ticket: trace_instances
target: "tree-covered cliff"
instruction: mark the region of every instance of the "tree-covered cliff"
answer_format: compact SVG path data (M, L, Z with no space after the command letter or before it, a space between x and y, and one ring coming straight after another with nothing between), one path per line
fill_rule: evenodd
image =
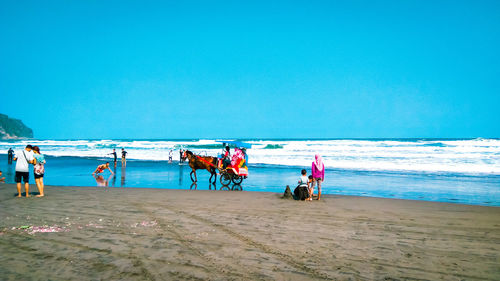
M33 130L25 125L23 123L21 120L10 118L6 115L0 113L0 139L16 139L29 138L33 138Z

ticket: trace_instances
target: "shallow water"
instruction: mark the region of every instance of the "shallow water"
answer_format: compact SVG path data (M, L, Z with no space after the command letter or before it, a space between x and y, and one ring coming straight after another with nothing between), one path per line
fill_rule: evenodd
M104 186L118 188L134 187L178 189L229 189L253 191L283 192L287 184L293 189L299 179L301 167L266 165L249 165L250 176L239 186L222 187L218 178L215 187L208 184L209 172L198 170L198 185L193 185L190 178L191 169L186 165L179 165L177 160L170 164L166 161L154 161L128 160L126 167L122 167L119 160L116 167L110 166L116 175L112 175L106 170L102 177L96 178L91 175L98 164L104 163L107 159L72 157L55 157L47 156L45 185L82 186ZM352 195L459 203L492 206L500 206L500 175L465 175L446 173L425 173L365 171L359 171L335 169L327 169L325 173L325 181L322 188L323 194ZM0 168L3 172L7 183L14 183L14 176L15 164L7 165L7 157L4 153L0 158ZM34 184L33 172L31 172L30 183Z

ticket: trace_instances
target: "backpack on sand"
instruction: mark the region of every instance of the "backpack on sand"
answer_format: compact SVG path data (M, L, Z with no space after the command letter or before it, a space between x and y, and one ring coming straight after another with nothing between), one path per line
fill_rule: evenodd
M302 200L302 201L307 199L308 197L309 199L309 194L307 186L302 186L300 185L296 187L294 191L294 199L297 200Z

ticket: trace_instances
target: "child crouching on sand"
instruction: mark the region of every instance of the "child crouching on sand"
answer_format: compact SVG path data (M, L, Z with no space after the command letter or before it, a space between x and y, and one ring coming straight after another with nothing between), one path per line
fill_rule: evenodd
M308 200L310 192L309 189L309 180L307 176L307 172L304 168L301 172L301 176L298 182L299 185L298 185L294 191L294 193L296 200Z
M99 175L101 173L106 169L108 169L112 175L113 174L115 173L110 169L109 164L109 162L105 162L107 163L97 166L96 170L91 174L94 175Z

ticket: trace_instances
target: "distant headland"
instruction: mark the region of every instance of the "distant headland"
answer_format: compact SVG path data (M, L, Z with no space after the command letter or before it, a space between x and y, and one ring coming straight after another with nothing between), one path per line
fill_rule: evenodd
M6 115L0 113L0 139L7 140L12 140L29 138L33 138L33 130L25 125L22 121L18 119L10 118Z

